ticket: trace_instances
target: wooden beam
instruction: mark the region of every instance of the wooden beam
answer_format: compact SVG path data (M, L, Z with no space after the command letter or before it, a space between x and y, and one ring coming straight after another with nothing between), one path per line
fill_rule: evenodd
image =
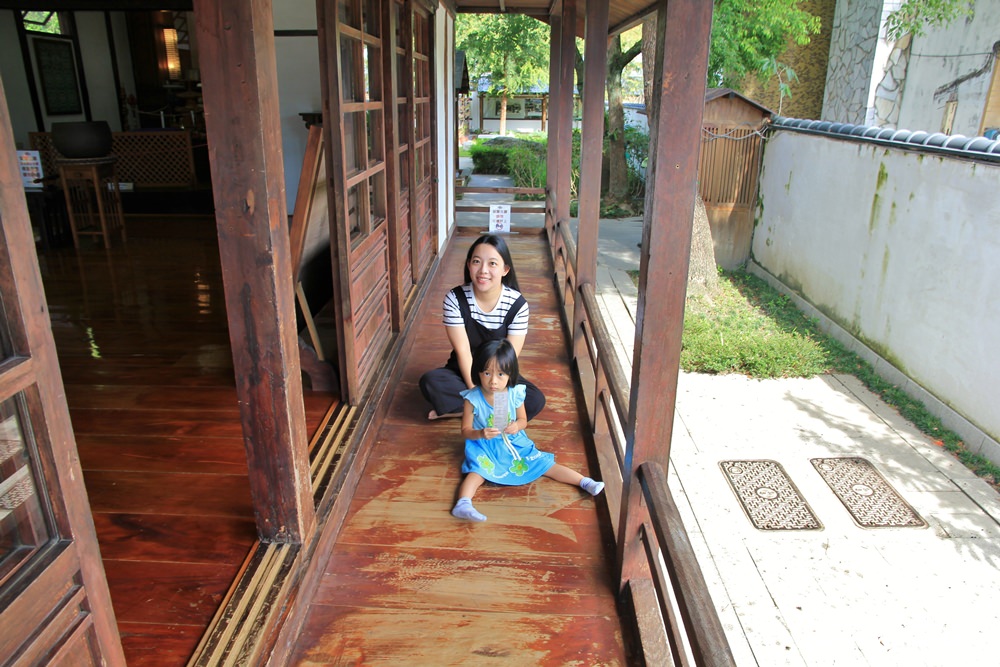
M626 452L618 549L621 586L640 570L644 559L638 531L645 515L635 474L640 464L652 460L668 470L679 365L694 205L712 13L712 4L695 0L662 0L657 19L657 53L654 83L654 110L650 124L650 155L640 261L640 280L629 416L626 426Z
M201 67L217 227L236 382L258 532L262 540L295 543L306 541L315 527L315 512L312 504L292 280L292 271L282 158L271 0L197 0L195 4L196 32L201 51Z
M577 288L587 284L594 285L596 281L597 263L597 249L600 209L601 177L605 107L605 86L607 74L609 0L589 0L586 19L585 61L582 136L581 145L577 251ZM575 352L580 349L579 342L586 313L583 299L577 298L574 305L573 343L570 348Z

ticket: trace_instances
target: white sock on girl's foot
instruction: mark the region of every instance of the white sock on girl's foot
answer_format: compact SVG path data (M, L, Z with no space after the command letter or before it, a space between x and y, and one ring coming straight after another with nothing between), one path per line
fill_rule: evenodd
M590 494L590 495L595 496L601 493L606 485L602 482L596 481L588 477L584 477L579 484L582 489Z
M483 522L487 520L486 516L478 512L472 505L471 498L465 497L461 497L457 502L451 513L457 518L469 520L477 522Z

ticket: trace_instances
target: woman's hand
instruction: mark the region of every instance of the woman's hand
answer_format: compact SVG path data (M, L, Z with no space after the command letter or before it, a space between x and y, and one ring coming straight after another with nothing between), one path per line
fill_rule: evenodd
M492 439L497 437L501 434L500 430L491 427L487 427L482 429L483 435L483 439Z

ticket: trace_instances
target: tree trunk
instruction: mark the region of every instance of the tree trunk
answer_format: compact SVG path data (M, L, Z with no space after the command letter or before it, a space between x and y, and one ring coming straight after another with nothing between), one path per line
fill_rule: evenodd
M499 132L500 136L506 136L507 104L507 92L502 90L501 97L501 109L499 123Z
M656 53L656 18L654 13L643 22L641 46L644 90L644 101L649 119L652 107L651 103Z
M620 35L616 35L609 43L608 52L608 68L606 86L608 105L607 144L609 175L607 197L609 201L624 202L628 195L628 176L625 151L624 118L621 77L624 66Z
M718 290L719 280L712 235L705 205L699 194L696 198L693 220L692 238L687 285L687 296L712 294Z

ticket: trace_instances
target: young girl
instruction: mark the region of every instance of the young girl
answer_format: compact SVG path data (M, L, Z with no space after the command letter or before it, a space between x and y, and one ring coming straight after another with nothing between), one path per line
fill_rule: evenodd
M511 343L505 339L486 342L477 352L472 362L472 375L478 385L461 393L465 400L461 432L466 441L462 472L466 474L459 488L459 499L451 512L455 517L480 522L488 518L473 507L472 498L479 487L487 480L502 485L524 485L543 476L580 487L592 495L600 494L605 485L554 462L553 454L539 451L523 430L527 423L525 405L525 384L508 385L518 380L518 363L516 353ZM508 415L495 415L494 405L502 401L505 393ZM506 424L502 431L494 426Z

